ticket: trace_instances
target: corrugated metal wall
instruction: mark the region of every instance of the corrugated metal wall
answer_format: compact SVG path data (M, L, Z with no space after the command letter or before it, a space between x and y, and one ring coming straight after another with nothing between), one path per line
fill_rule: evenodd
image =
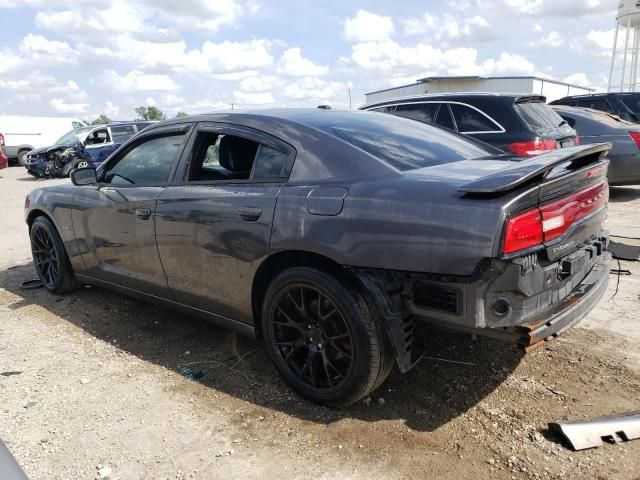
M489 79L479 79L447 79L428 82L428 93L465 92L527 93L532 93L533 79L529 78Z
M365 94L365 101L367 104L385 100L391 98L395 98L404 96L417 95L426 93L426 84L422 83L415 83L417 84L407 85L383 91L373 93Z
M428 93L469 92L521 93L533 93L545 95L549 101L568 95L589 94L588 88L572 87L532 78L500 78L490 79L472 78L470 79L446 79L408 85L373 93L365 94L367 104L398 97Z

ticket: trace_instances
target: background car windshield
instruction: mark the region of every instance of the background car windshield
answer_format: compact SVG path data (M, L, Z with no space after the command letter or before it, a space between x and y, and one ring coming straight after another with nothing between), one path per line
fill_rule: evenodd
M626 107L628 107L632 112L636 113L640 113L640 95L633 95L629 96L623 96L621 97L622 101Z
M550 130L556 130L561 126L563 119L552 109L544 103L539 101L535 101L533 102L517 102L513 105L516 111L528 126L532 128L534 132L547 132Z
M72 130L68 132L56 141L56 145L70 146L80 141L80 142L84 140L89 132L96 127L86 127Z
M363 113L359 121L354 121L353 116L340 119L334 115L328 122L318 121L314 126L382 160L398 170L403 171L427 167L469 159L489 156L492 152L442 129L418 122L384 114Z

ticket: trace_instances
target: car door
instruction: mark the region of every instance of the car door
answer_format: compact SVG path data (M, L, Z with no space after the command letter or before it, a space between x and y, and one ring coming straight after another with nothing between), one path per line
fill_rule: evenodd
M153 131L129 145L98 170L99 184L79 187L73 201L74 206L72 219L75 233L85 267L85 274L107 282L118 284L131 289L164 297L169 296L166 280L155 243L155 220L156 200L166 187L174 172L186 138L188 125L183 125Z
M175 300L209 312L249 323L251 319L251 283L255 272L262 259L268 254L273 217L278 193L288 178L295 156L295 150L284 142L258 131L235 126L207 123L199 126L191 141L189 159L182 167L182 183L168 186L159 197L156 213L156 231L158 248L171 292Z

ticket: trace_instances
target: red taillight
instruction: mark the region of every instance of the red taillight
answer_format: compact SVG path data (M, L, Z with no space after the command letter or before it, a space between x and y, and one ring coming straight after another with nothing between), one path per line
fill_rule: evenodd
M606 181L593 187L589 188L558 201L540 207L543 219L542 223L545 241L549 241L562 235L577 221L602 207L608 201L608 185Z
M607 181L586 189L559 200L544 205L513 217L508 221L505 236L503 251L508 254L534 247L545 242L550 241L563 235L573 224L604 206L608 199L609 192Z
M538 208L524 213L511 218L508 222L507 226L504 244L504 253L507 254L533 247L542 243L543 239L542 222L542 217Z
M513 153L519 156L534 156L549 152L557 149L557 142L551 138L546 140L539 140L524 142L516 142L508 145L508 149Z
M3 134L0 133L0 147L5 146L5 140Z
M629 134L635 143L638 148L640 149L640 131L629 131Z
M574 145L576 146L580 145L580 139L578 135L577 134L574 141Z

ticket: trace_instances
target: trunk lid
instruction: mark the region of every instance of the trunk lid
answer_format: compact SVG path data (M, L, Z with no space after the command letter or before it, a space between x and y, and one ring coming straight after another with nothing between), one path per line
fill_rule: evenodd
M500 251L503 257L516 257L534 251L546 249L548 259L552 261L569 254L585 242L600 232L605 218L608 195L607 173L608 161L605 156L610 148L611 144L596 144L555 151L514 164L461 186L457 189L471 198L494 198L522 191L522 201L511 202L505 213L504 229ZM506 247L507 244L519 246L515 249ZM532 198L537 199L534 206L530 203Z

